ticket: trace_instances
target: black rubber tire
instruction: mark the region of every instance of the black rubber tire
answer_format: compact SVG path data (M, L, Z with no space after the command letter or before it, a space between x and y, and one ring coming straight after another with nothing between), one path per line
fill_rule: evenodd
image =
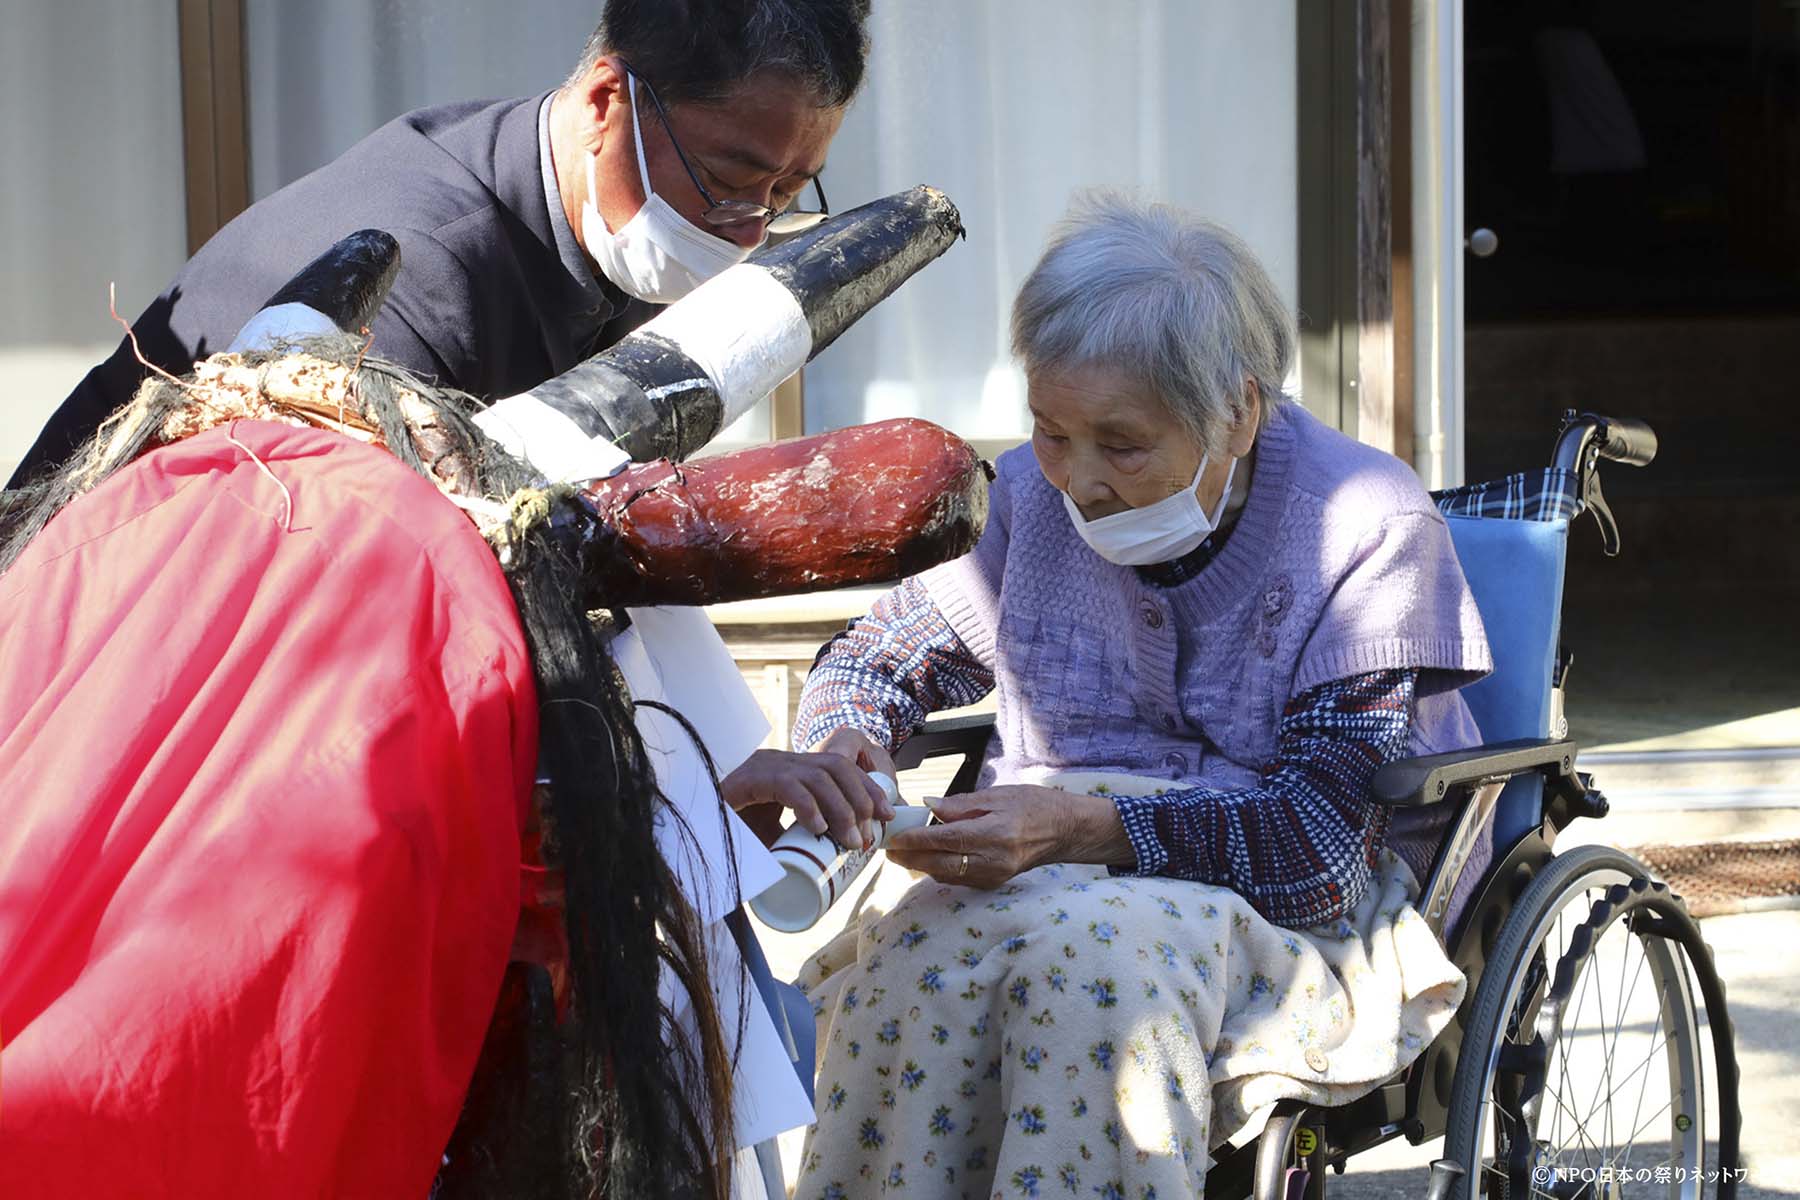
M1552 860L1522 894L1489 955L1467 1019L1452 1093L1444 1155L1467 1169L1465 1196L1507 1195L1506 1181L1483 1175L1480 1166L1485 1152L1481 1102L1494 1084L1488 1071L1495 1045L1518 1015L1529 1016L1535 1023L1538 1008L1573 964L1561 960L1590 952L1592 942L1613 922L1620 903L1639 896L1653 900L1658 914L1673 920L1678 943L1691 963L1697 984L1696 1005L1711 1028L1720 1095L1707 1101L1717 1105L1722 1125L1718 1166L1738 1167L1736 1070L1731 1028L1720 983L1710 955L1685 907L1634 858L1610 847L1588 845L1574 848ZM1579 937L1575 929L1554 963L1537 953L1545 930L1540 927L1560 909L1577 928L1596 920L1591 936ZM1735 1185L1722 1183L1717 1194L1722 1200L1735 1192ZM1525 971L1529 982L1514 993L1513 979ZM1484 1184L1500 1184L1483 1193Z

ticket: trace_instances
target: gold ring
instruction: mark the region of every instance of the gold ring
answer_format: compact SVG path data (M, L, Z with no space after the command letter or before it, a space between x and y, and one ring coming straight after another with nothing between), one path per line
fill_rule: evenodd
M961 857L958 873L959 878L966 874L969 864L969 855L965 852Z

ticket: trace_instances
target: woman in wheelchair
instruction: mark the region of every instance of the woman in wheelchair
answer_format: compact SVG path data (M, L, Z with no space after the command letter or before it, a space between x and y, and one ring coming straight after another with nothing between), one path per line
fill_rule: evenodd
M1407 467L1328 428L1282 393L1294 352L1293 324L1266 272L1234 236L1178 210L1099 195L1077 206L1014 303L1011 340L1028 379L1032 442L999 458L987 531L972 554L904 582L822 650L802 699L793 740L882 770L929 713L999 693L996 725L976 791L933 802L939 823L894 838L889 857L931 877L819 953L802 978L821 1021L818 1119L803 1156L797 1198L869 1195L883 1185L934 1195L1186 1196L1201 1191L1212 1149L1273 1100L1342 1103L1384 1082L1434 1039L1463 998L1464 980L1412 906L1418 883L1386 845L1387 811L1368 799L1374 772L1391 759L1476 745L1480 735L1456 689L1491 669L1482 624L1438 510Z

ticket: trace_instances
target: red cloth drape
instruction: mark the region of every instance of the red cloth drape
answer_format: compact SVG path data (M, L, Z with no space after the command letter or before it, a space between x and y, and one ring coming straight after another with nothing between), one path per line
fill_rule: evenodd
M530 666L516 611L494 558L462 513L388 455L332 434L244 420L149 454L61 513L0 582L0 1197L421 1197L426 1194L470 1078L512 941L519 902L520 829L535 759L536 713Z

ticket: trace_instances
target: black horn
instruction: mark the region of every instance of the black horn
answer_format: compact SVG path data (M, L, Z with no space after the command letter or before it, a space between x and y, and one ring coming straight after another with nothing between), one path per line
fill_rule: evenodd
M664 458L679 461L694 453L965 233L957 209L941 192L922 185L840 214L720 274L609 349L525 394L570 419L585 436L613 442L638 462Z
M866 312L887 297L916 272L945 251L957 238L966 236L958 210L942 192L921 185L849 211L824 223L806 236L787 239L753 259L801 298L812 336L812 354L817 355Z
M346 333L357 333L372 324L394 280L400 265L400 246L394 238L381 230L363 229L342 238L293 277L261 307L267 309L290 303L302 304L322 314Z

